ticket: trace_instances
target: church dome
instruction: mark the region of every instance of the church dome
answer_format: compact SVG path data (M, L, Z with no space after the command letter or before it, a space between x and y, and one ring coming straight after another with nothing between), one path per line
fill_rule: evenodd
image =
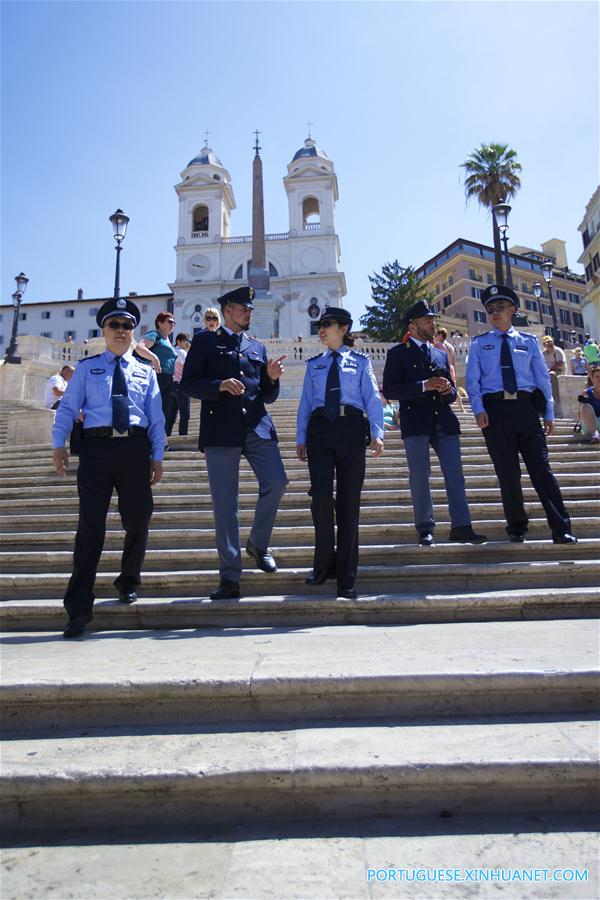
M194 165L210 165L223 167L221 162L210 147L206 146L201 149L198 155L189 162L187 166Z
M327 154L320 148L316 144L312 138L307 138L304 143L304 146L297 151L293 157L292 162L303 158L312 157L319 157L328 160Z

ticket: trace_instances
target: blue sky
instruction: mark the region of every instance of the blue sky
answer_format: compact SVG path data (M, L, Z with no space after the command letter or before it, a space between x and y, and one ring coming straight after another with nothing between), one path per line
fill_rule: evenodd
M581 245L577 227L598 181L598 6L592 2L236 2L19 2L2 2L2 303L10 302L15 275L23 269L30 277L26 300L68 299L82 286L86 297L108 296L112 291L114 252L109 216L118 205L132 217L122 256L122 290L161 292L174 277L178 202L173 188L183 168L202 146L204 133L232 176L237 205L232 222L232 234L249 234L253 129L260 128L265 181L266 231L287 231L287 202L282 180L294 152L302 145L310 118L315 139L335 163L340 191L336 222L348 287L347 306L358 315L369 300L368 275L391 259L417 266L459 236L490 242L488 213L474 205L466 208L458 164L482 141L506 142L516 149L523 167L522 188L512 207L510 242L534 246L554 236L566 239L570 266L577 271Z

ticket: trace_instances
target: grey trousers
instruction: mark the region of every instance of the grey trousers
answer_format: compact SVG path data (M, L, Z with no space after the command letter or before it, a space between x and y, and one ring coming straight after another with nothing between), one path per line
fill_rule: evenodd
M466 496L465 482L462 465L459 435L447 435L437 432L434 436L420 435L404 437L404 441L409 471L409 477L416 530L420 533L426 531L431 532L436 528L430 486L431 467L430 462L430 446L433 448L439 460L445 483L448 500L450 518L452 527L468 526L472 523Z
M220 563L220 578L239 583L242 569L239 526L239 463L242 455L246 457L258 481L259 491L250 538L251 543L260 550L267 550L280 501L285 491L288 481L276 441L261 439L252 429L246 428L244 447L205 447L205 455L214 513L216 540Z

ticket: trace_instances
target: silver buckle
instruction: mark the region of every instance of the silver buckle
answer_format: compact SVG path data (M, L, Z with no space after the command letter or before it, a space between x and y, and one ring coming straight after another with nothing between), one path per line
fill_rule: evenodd
M509 393L508 391L504 390L503 395L504 400L514 400L518 399L517 393Z
M129 437L129 432L127 431L123 433L118 432L117 430L113 428L111 437L114 438L125 438Z

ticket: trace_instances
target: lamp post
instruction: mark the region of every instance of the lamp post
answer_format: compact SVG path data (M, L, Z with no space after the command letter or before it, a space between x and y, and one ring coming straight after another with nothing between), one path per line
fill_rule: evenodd
M109 218L112 224L114 236L116 243L116 264L115 273L114 300L118 299L120 295L120 260L121 244L126 234L129 218L119 207Z
M552 326L552 336L556 346L562 347L562 343L560 339L560 332L557 321L556 310L551 285L553 274L553 264L551 260L547 260L541 264L542 274L547 285L553 323Z
M19 314L21 302L29 280L22 271L19 275L15 276L17 290L12 295L12 299L14 310L12 331L10 343L5 356L5 362L16 364L21 363L21 358L16 355L18 326Z
M502 241L504 252L506 271L506 283L509 288L513 289L513 284L508 251L508 241L507 237L508 227L508 217L512 207L503 201L494 206L492 210Z

